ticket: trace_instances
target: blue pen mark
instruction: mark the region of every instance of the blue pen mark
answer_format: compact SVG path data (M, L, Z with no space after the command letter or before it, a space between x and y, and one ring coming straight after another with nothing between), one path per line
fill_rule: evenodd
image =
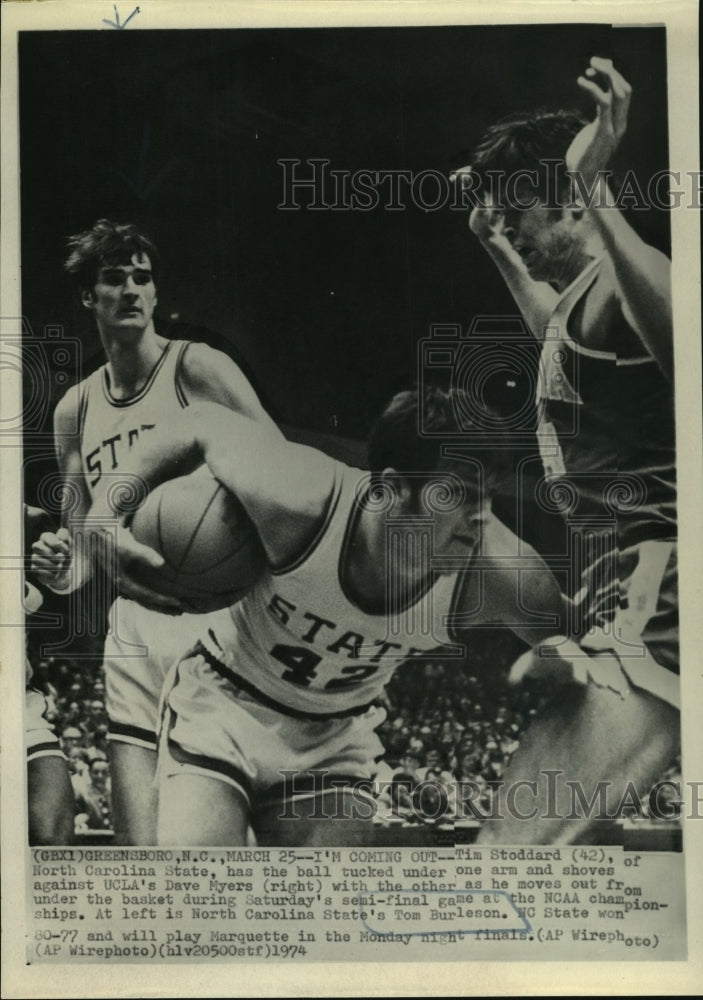
M396 938L421 937L452 934L458 937L497 931L518 934L532 934L532 928L527 918L514 902L510 893L503 890L436 890L418 891L411 888L395 891L377 890L358 894L356 898L359 918L367 931L380 937Z
M106 19L102 19L103 23L109 25L109 26L118 30L123 30L133 17L140 12L140 8L137 6L134 10L122 24L120 20L116 5L112 5L115 13L115 22Z

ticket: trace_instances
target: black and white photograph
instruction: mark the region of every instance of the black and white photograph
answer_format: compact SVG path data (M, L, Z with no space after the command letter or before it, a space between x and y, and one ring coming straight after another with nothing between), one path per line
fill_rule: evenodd
M215 5L209 13L147 4L66 4L76 20L18 16L5 38L3 133L16 139L3 154L2 462L3 466L3 842L17 851L24 968L7 996L39 996L32 976L57 974L50 996L76 995L76 966L107 970L91 996L129 995L129 970L182 966L181 995L215 995L196 977L276 963L276 975L249 995L288 995L289 977L313 968L326 995L360 994L352 979L325 985L325 963L421 963L416 996L437 988L432 964L503 963L496 988L523 963L588 962L594 996L616 968L668 962L687 994L699 908L693 878L703 809L695 699L700 697L700 346L698 209L696 9L690 3L620 8L488 17L480 4L408 5ZM468 995L457 978L441 992Z

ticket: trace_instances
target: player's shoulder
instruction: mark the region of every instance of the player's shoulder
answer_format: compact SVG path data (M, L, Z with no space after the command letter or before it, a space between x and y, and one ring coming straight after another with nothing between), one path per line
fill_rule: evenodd
M258 411L258 403L246 376L234 360L226 353L201 342L190 341L186 343L179 354L177 377L188 397L207 399L243 409L245 403L253 410Z
M68 388L62 397L58 401L56 405L55 412L62 412L71 407L80 397L86 380L83 380Z
M238 367L229 355L202 342L192 341L184 341L181 348L180 357L180 363L181 373L187 378L199 381L222 373L224 369L230 370L234 368L239 371Z
M488 571L483 574L484 596L490 606L496 599L500 604L506 592L514 592L516 575L522 570L533 569L538 556L534 548L522 539L492 512L486 519L483 527L481 547L481 558L484 569Z
M522 556L529 556L533 554L534 550L531 545L518 537L494 512L488 511L484 517L482 532L482 544L481 553L484 560L495 564L496 570L502 567Z
M69 388L57 403L54 412L54 428L65 434L78 433L81 403L88 379L84 379Z
M596 281L593 285L594 290L598 290L604 297L611 296L623 304L626 302L618 278L617 264L610 254L604 253L600 259ZM647 272L653 280L658 276L670 273L671 265L671 260L664 252L650 244L645 244L643 251L643 256L647 263Z

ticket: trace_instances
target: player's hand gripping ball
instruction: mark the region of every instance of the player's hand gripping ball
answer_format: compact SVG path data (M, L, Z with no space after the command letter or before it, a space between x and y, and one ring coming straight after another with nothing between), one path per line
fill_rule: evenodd
M158 552L166 562L162 568L140 574L142 581L160 592L181 598L187 611L204 613L226 607L238 601L249 591L264 570L266 558L258 533L239 500L213 477L205 466L191 474L167 481L154 489L133 516L130 527L135 538Z

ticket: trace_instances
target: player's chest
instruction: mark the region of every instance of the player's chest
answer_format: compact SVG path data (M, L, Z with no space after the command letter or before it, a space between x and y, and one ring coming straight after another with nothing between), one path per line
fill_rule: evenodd
M305 573L298 578L270 576L261 592L269 631L282 633L327 658L339 657L377 662L386 657L405 657L420 649L431 649L448 640L445 624L456 583L455 577L441 577L436 584L428 588L411 604L396 601L377 614L367 613L352 603L342 589L337 571L330 573Z
M137 443L158 433L159 427L167 426L168 412L163 405L159 406L155 400L151 401L144 400L133 406L117 407L101 402L87 407L81 441L81 453L86 480L92 490L105 474L129 470L130 457Z

